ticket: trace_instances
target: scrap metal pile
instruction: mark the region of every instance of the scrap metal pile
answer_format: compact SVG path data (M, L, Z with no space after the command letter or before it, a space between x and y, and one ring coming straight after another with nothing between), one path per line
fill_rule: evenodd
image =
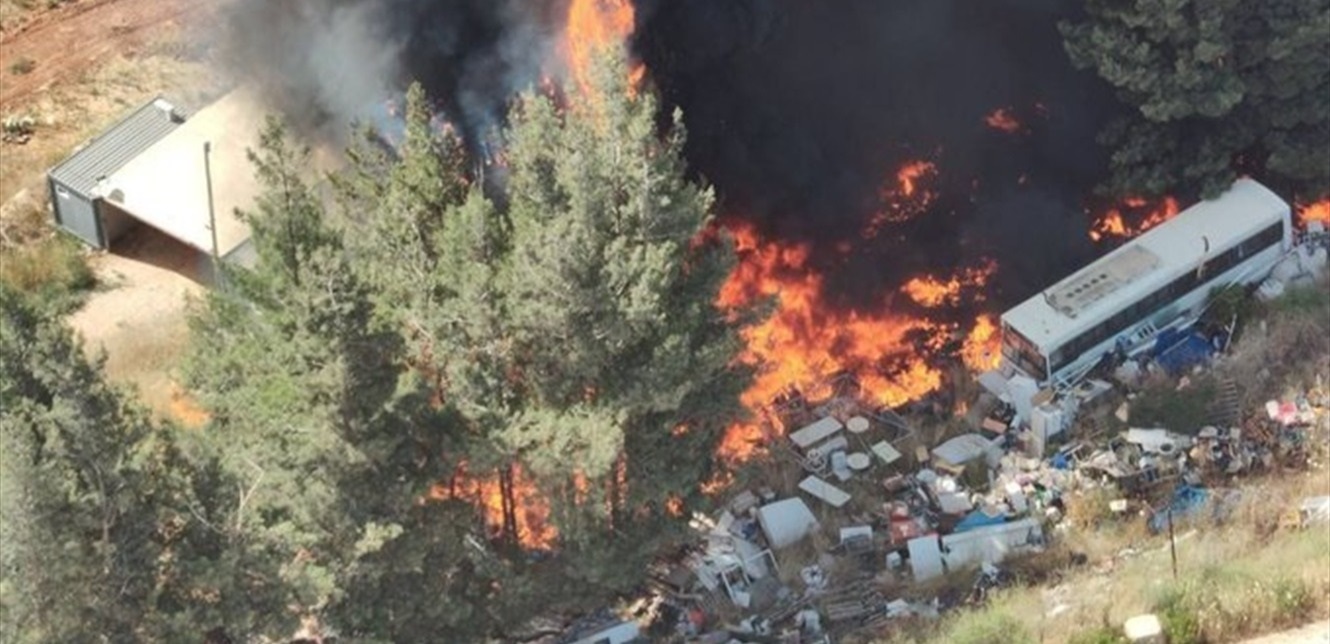
M782 396L769 411L781 422L784 440L770 450L785 479L740 490L712 516L695 515L693 525L700 537L694 548L655 570L656 593L674 608L664 630L678 640L694 642L833 642L876 633L982 598L987 589L1010 581L999 565L1010 556L1045 550L1052 527L1065 518L1067 498L1097 488L1120 496L1111 509L1123 517L1134 504L1155 529L1168 509L1174 520L1206 516L1198 510L1213 507L1215 519L1234 497L1205 487L1241 473L1298 464L1305 457L1308 426L1328 422L1330 401L1321 385L1289 401L1277 401L1229 426L1207 426L1190 435L1161 428L1130 428L1097 443L1067 440L1076 412L1093 408L1115 386L1092 380L1069 394L1075 401L1044 399L1045 405L1074 411L1036 436L1028 419L1032 413L1001 401L967 432L927 448L905 419L889 410L869 408L854 397L855 387L832 388L839 393L813 406L798 396ZM973 588L958 596L954 589L957 579Z

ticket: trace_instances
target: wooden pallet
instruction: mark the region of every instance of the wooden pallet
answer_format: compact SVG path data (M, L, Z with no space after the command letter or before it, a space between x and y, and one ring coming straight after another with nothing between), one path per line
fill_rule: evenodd
M1226 428L1236 425L1240 420L1239 415L1241 408L1241 396L1237 383L1231 378L1224 378L1219 381L1215 399L1209 404L1209 413L1207 417L1207 424L1222 428Z

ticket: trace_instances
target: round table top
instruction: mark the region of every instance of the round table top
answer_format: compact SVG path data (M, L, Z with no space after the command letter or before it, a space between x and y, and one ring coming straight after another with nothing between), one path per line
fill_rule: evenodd
M861 433L867 431L869 428L870 424L867 418L860 416L856 416L849 419L846 425L848 430L853 433Z
M847 464L851 469L858 470L866 469L870 463L870 457L866 454L861 452L857 452L848 455L846 459Z

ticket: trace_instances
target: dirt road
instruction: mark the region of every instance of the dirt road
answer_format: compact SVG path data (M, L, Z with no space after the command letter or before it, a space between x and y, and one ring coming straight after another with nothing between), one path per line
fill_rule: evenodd
M179 24L192 15L211 10L217 3L206 0L83 0L40 13L29 21L0 35L0 111L9 111L27 102L62 79L72 78L98 65L113 54L132 54L151 42L158 29L173 23ZM15 63L30 61L31 71L15 73Z

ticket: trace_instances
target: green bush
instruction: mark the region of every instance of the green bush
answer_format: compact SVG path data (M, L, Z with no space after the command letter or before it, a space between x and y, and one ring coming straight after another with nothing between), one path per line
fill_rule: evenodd
M1124 644L1128 641L1118 630L1106 625L1104 625L1092 630L1080 633L1073 636L1068 640L1068 644Z
M1199 621L1192 606L1188 591L1182 588L1174 588L1166 593L1156 604L1156 612L1161 622L1166 639L1171 644L1199 644L1201 632Z
M1151 382L1130 405L1130 425L1137 427L1160 427L1179 433L1192 434L1208 423L1211 416L1211 405L1217 394L1216 384L1207 374L1200 377L1192 376L1191 386L1178 391L1171 379L1162 379Z
M4 249L4 256L0 261L0 283L31 296L62 311L73 310L81 300L81 296L96 284L95 276L87 264L78 243L66 237L56 236L15 248Z
M1315 607L1316 597L1307 584L1297 580L1279 579L1272 586L1271 591L1274 596L1274 606L1277 617L1284 620L1295 621L1300 619Z
M25 75L33 71L36 66L36 62L29 58L25 57L20 57L12 62L8 68L10 73L14 75Z

